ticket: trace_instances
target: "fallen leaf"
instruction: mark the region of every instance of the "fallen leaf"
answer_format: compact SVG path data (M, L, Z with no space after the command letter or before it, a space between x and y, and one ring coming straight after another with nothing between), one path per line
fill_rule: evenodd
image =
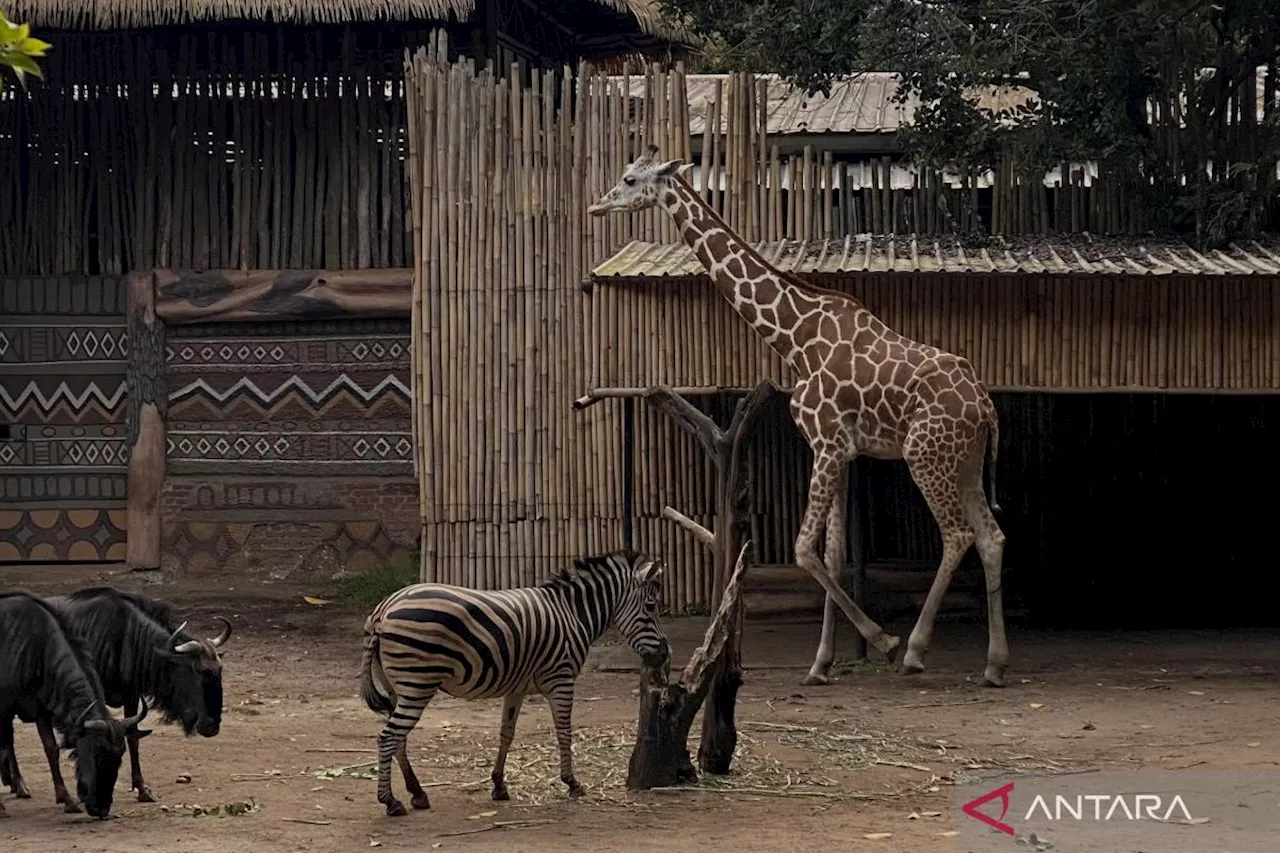
M924 817L941 817L943 812L936 811L928 811L920 813Z
M175 784L190 784L192 781L192 777L186 773L182 773L177 776L175 780Z
M1033 709L1039 709L1044 707L1044 703L1029 703L1029 707Z
M1201 696L1205 695L1204 691L1190 690L1187 693L1194 696Z
M912 812L907 816L907 820L916 820L920 819L920 815L916 812Z
M892 833L888 832L876 832L874 833L867 833L863 835L864 839L869 840L884 840L892 837Z
M936 836L941 837L947 837L949 838L958 836L959 832L955 830L949 830L936 833Z
M491 817L496 815L499 813L495 810L481 812L470 816L467 819L474 820L486 817Z
M1247 746L1251 748L1255 748L1261 746L1260 742L1251 742L1247 743Z
M439 848L442 846L442 842L436 842L432 844L432 848L434 849Z
M373 848L382 846L381 842L371 838L369 841L369 846Z
M303 600L307 603L316 606L323 606L332 603L330 600L309 596L303 596Z
M1082 726L1082 730L1089 731L1096 730L1096 726L1091 722L1087 722Z
M1200 825L1208 823L1210 819L1206 817L1198 817L1178 822L1189 825Z
M1154 725L1148 724L1142 724L1141 723L1140 728L1146 730L1154 728Z

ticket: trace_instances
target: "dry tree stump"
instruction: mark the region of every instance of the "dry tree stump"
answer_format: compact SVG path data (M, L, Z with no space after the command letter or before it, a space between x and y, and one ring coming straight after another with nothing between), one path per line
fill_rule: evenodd
M718 609L707 630L702 644L694 653L676 681L670 682L669 663L660 667L642 666L639 719L636 744L629 762L627 785L631 790L644 790L694 781L698 778L688 752L687 741L692 722L712 686L713 678L721 668L732 636L741 633L735 628L741 617L741 581L750 545L749 541L741 547L736 565L722 596ZM728 745L730 759L736 742L736 731L732 730L733 703L738 689L734 686L727 707L732 741Z
M741 577L750 543L740 545L749 527L748 514L749 480L745 472L744 456L748 438L766 404L777 398L777 387L766 379L738 403L728 429L721 430L713 420L669 387L650 389L643 398L697 438L717 466L717 532L710 532L671 507L664 507L663 516L676 522L714 550L714 617L700 646L676 683L668 682L668 671L645 670L642 675L640 720L637 744L630 764L628 787L637 790L695 780L697 776L687 752L686 741L695 714L706 701L698 763L703 773L728 774L737 742L735 719L736 698L743 680L740 648L742 628Z

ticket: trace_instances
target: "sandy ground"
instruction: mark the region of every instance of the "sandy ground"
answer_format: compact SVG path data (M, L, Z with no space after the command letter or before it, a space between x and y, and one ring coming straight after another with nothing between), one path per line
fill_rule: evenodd
M433 809L390 820L377 802L369 765L379 721L357 699L354 681L363 613L303 602L315 589L244 582L216 586L153 575L132 576L101 568L40 570L0 568L0 585L45 593L104 580L169 600L195 625L215 631L212 614L226 615L237 627L225 657L226 710L217 739L186 738L160 723L143 745L143 768L160 803L138 804L128 789L126 764L111 821L95 822L56 808L33 727L20 725L17 748L34 798L22 802L0 791L10 817L0 823L0 850L198 853L385 850L558 851L628 850L908 851L1013 849L1014 839L994 834L974 846L957 803L955 783L986 776L999 781L1017 774L1147 769L1183 773L1221 771L1222 786L1252 774L1276 774L1280 732L1276 685L1280 643L1265 633L1010 633L1014 657L1009 688L998 692L975 685L986 645L983 626L940 623L925 675L906 679L873 662L851 667L832 686L799 687L817 637L817 623L749 622L743 654L749 668L737 711L742 734L735 772L681 791L629 794L623 783L636 712L634 663L627 649L605 638L580 679L575 717L577 769L588 795L571 803L558 782L552 728L545 702L526 703L508 769L511 802L491 803L486 785L498 729L499 702L436 701L410 741L410 754L431 795ZM682 660L699 640L704 620L688 617L666 623L677 655ZM195 815L195 808L247 804L246 815Z

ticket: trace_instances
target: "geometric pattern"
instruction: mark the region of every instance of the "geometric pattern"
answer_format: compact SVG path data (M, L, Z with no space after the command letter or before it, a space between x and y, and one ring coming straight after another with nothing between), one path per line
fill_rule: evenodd
M0 284L0 422L11 425L8 439L0 442L0 560L48 561L55 560L88 561L123 559L126 535L125 496L129 451L126 421L128 336L124 314L124 278L107 276L55 276L5 279Z
M299 366L317 364L332 368L390 361L400 361L408 358L410 345L407 340L369 341L360 339L346 340L314 341L281 338L245 340L231 342L215 340L184 340L170 343L166 348L166 361L172 367L192 365L242 366L279 365Z
M412 433L407 431L355 431L323 430L299 432L170 429L167 433L169 459L190 459L236 461L310 461L321 459L331 462L397 461L411 461L413 448Z
M241 377L227 388L217 389L204 379L200 378L172 390L169 397L171 403L180 402L188 397L200 396L219 403L224 403L238 396L246 396L262 405L270 405L291 391L318 408L344 390L367 404L390 389L397 391L407 399L411 398L411 389L395 374L383 376L376 384L366 389L344 372L315 389L298 375L291 375L278 384L263 388L248 377Z
M8 509L0 507L0 561L50 562L55 561L89 562L123 560L125 552L127 513L123 507L114 509L87 507L69 508Z

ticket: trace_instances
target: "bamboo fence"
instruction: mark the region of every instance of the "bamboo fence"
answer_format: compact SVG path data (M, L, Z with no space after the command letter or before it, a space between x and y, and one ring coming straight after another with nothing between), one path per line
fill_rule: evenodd
M767 376L784 385L791 381L780 362L705 284L692 278L623 280L584 296L579 285L591 268L631 241L674 242L674 230L661 210L590 220L585 208L613 184L646 143L658 143L664 156L692 159L684 70L649 68L643 78L609 77L587 68L536 73L527 89L465 60L450 64L440 42L411 58L406 67L415 257L415 385L423 532L423 577L482 588L504 587L541 580L571 557L618 547L623 537L621 406L606 403L574 413L570 401L591 388L653 386L748 387ZM1135 386L1259 390L1280 385L1280 352L1267 331L1280 322L1280 296L1275 278L946 275L848 276L833 283L856 294L896 329L971 357L990 385L1011 389L1045 387L1084 390ZM880 230L915 202L882 186L843 208L832 197L830 154L784 162L763 129L762 87L745 75L733 75L714 93L694 185L747 239L822 238L856 218ZM704 548L659 515L667 504L713 527L714 470L694 441L641 405L636 421L634 508L635 543L672 560L665 599L676 610L704 606L710 595L710 559ZM810 458L782 406L763 419L749 461L757 483L752 521L762 560L788 563L807 488ZM929 564L937 560L937 532L901 463L871 466L871 558ZM733 409L731 393L701 400L723 424ZM937 210L944 187L929 185L917 210ZM1000 403L1017 411L1016 394ZM1077 210L1075 222L1095 222Z
M411 267L409 189L405 176L404 103L398 41L381 48L381 36L359 52L351 38L334 45L319 36L291 38L275 33L180 35L149 33L62 36L49 57L44 79L25 88L7 87L0 103L0 211L0 274L118 273L154 267L245 269Z

